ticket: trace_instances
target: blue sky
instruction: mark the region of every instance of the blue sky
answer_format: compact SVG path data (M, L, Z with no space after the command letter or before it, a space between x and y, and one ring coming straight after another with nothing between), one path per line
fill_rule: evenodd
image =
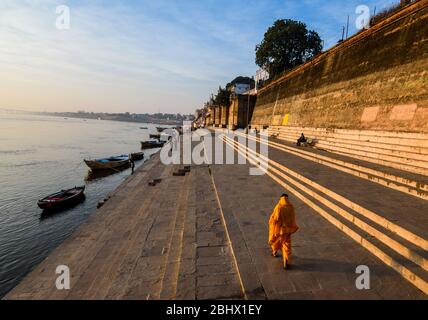
M239 75L254 76L257 67L254 63L255 47L262 39L265 31L276 19L287 18L303 21L312 29L316 30L325 42L325 48L329 48L339 40L342 28L350 14L350 35L355 32L356 6L367 5L372 11L376 5L378 11L396 1L369 0L332 1L304 0L297 1L273 0L130 0L126 1L112 0L0 0L0 107L29 110L70 111L78 110L116 112L192 112L203 104L219 85L223 85ZM58 30L55 26L57 5L69 5L71 16L71 30Z

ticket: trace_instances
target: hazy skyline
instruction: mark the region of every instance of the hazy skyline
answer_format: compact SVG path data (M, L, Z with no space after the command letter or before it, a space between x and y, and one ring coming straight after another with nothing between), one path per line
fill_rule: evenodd
M152 113L156 112L173 113L190 113L203 104L211 93L237 76L253 76L257 68L254 62L255 46L262 40L264 32L276 19L289 18L305 22L310 29L316 30L325 41L325 49L332 46L341 38L341 29L350 13L350 34L355 33L355 10L358 5L367 5L372 11L376 5L378 11L398 1L328 1L279 1L275 0L229 1L222 0L218 1L120 1L116 0L96 1L72 0L68 1L46 0L2 0L0 6L0 108L16 109L32 111L74 111ZM58 30L55 25L58 16L55 11L58 5L67 5L71 9L71 30Z

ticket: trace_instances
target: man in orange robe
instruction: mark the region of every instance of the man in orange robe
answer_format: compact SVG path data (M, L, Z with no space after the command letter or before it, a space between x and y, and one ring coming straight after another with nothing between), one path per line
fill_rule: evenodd
M278 252L281 248L283 257L284 269L287 269L290 263L290 259L292 251L291 246L291 235L297 232L299 228L296 224L294 207L285 193L281 197L272 214L269 221L269 244L272 249L272 254L275 258Z

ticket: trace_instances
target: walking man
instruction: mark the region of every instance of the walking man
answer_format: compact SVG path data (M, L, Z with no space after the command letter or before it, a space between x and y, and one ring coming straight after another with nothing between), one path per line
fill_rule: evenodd
M291 235L298 231L299 228L296 224L294 207L290 201L287 194L283 194L281 197L272 214L269 221L269 244L272 250L272 256L277 257L278 250L282 251L284 269L289 268L292 251Z

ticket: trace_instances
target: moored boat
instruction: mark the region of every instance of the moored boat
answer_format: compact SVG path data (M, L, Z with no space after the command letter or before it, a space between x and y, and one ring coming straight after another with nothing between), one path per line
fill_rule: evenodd
M84 196L85 186L80 187L75 187L71 189L61 191L50 195L38 201L38 205L40 209L46 210L50 210L61 209L77 204L84 200Z
M157 141L143 141L145 142L141 142L141 147L143 150L145 149L162 148L164 146L165 142Z
M129 163L125 165L114 169L93 170L89 170L85 178L85 181L89 182L94 181L105 178L109 176L117 174L131 167L131 163Z
M137 153L133 153L130 155L130 159L134 161L143 160L145 156L144 153L145 152L139 152Z
M156 127L157 131L160 133L161 133L167 129L168 128Z
M161 136L160 134L151 134L149 135L150 139L156 139L160 140Z
M123 156L112 157L103 159L89 160L84 160L84 161L88 167L92 170L100 170L113 169L124 166L128 164L129 164L130 159L129 155L121 155Z

